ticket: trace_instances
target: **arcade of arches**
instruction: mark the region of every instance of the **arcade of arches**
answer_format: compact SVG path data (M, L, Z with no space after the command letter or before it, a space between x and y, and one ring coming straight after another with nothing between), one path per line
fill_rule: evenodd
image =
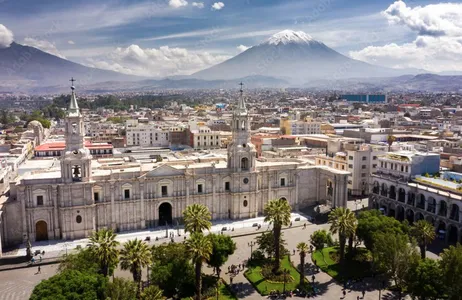
M442 196L432 192L430 197L428 192L414 187L406 188L389 185L375 181L372 186L373 193L370 197L371 204L373 208L381 210L385 215L393 217L401 221L407 220L411 224L419 220L425 220L434 225L438 237L445 240L449 243L455 244L457 242L462 242L462 222L461 209L458 203L446 196Z

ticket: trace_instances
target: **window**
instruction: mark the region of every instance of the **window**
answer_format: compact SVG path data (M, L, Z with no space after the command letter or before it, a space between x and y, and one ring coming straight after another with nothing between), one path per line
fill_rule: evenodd
M353 160L353 156L349 156L349 160Z
M124 199L129 199L130 197L130 190L129 189L125 189L124 192Z
M43 196L41 195L39 196L37 196L37 206L42 206L44 201L43 200Z
M350 180L348 180L348 184L352 184L352 181Z
M98 192L94 192L94 201L97 202L99 201L99 193Z
M225 182L225 191L229 191L230 189L230 182Z
M372 167L375 168L377 167L377 164L373 164Z
M362 169L366 169L366 165L362 165Z
M281 186L285 186L285 178L281 178L280 180L280 184Z
M168 196L168 191L167 186L161 186L161 193L162 197L164 197Z
M341 168L343 170L345 170L345 165L342 165Z
M246 207L248 206L248 201L246 200L243 201L243 206Z
M350 164L349 163L348 168L352 169L354 167L352 166L354 165Z
M363 161L366 161L367 159L366 155L365 157L364 155L362 158Z
M373 156L373 160L376 160L377 158L377 156Z
M203 193L203 185L202 184L198 184L197 187L197 192L199 193Z
M82 221L82 218L79 214L76 218L76 221L79 225Z
M249 183L249 179L248 178L244 178L243 181L244 184L248 184Z
M362 173L361 176L362 177L366 177L366 173Z

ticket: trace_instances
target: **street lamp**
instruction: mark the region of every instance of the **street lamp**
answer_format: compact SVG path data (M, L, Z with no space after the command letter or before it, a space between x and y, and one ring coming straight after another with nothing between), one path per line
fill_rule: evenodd
M252 241L248 243L248 245L251 249L250 260L252 260L253 250L253 246L254 246L257 244L253 241Z

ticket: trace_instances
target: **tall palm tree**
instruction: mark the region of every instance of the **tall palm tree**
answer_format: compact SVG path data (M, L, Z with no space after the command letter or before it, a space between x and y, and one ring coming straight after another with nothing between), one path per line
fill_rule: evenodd
M309 250L309 248L308 244L304 242L300 242L297 246L297 250L299 251L300 259L300 269L301 273L300 278L300 287L302 287L304 282L305 276L305 257Z
M391 147L394 142L396 139L397 138L392 135L388 135L387 137L388 151L389 152L391 151Z
M151 263L151 259L152 255L149 247L146 243L141 240L136 239L134 240L130 240L123 245L124 247L121 251L120 255L121 265L122 270L128 270L133 274L133 279L137 284L137 296L138 300L141 290L142 268L146 267Z
M425 220L420 220L416 222L415 222L411 229L411 233L416 239L420 249L421 254L421 258L424 259L426 258L426 249L427 245L431 243L435 238L436 237L435 230L434 226L432 224Z
M210 230L212 224L210 223L211 218L211 214L208 208L201 204L192 204L187 207L183 214L185 225L185 231L193 233L197 232L201 232L206 229Z
M202 266L203 262L210 258L213 249L212 244L209 238L205 237L201 232L194 232L191 236L186 242L186 246L190 253L192 254L193 260L195 264L196 300L201 300L202 280Z
M90 238L90 242L89 249L91 253L97 257L100 267L101 271L104 276L109 276L109 270L114 267L118 264L118 258L119 252L117 249L120 243L115 240L116 234L110 229L104 229L94 232Z
M339 237L340 255L340 262L343 262L345 254L345 249L346 241L347 237L354 235L357 223L357 220L354 213L348 209L342 207L338 207L333 210L329 215L328 220L331 226L330 231L334 234L338 233Z
M269 201L265 206L264 211L265 217L264 221L273 224L273 230L275 253L275 264L273 272L278 272L280 268L280 242L281 232L282 226L286 226L290 224L290 219L291 207L285 198L274 200Z

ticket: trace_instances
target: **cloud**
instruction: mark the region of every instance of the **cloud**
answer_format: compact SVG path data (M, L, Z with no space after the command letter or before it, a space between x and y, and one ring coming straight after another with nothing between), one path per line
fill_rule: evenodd
M222 10L220 9L224 8L225 4L222 2L216 2L211 6L212 10Z
M70 41L69 39L68 44L73 45L75 45L75 42L71 40Z
M181 7L189 5L187 4L189 3L185 0L169 0L169 6L174 7L172 8L177 8Z
M163 46L159 48L142 48L137 45L132 45L125 48L118 48L103 57L91 58L87 60L87 65L100 68L107 69L130 74L153 77L162 77L176 75L190 74L221 62L231 57L220 54L214 54L202 51L198 52L193 52L183 48L171 48L167 46Z
M66 59L66 57L59 52L55 45L55 44L45 40L40 40L33 38L28 37L24 39L24 44L28 46L34 47L43 51L61 58Z
M416 68L436 72L462 70L462 4L443 3L424 6L418 6L413 8L409 7L402 1L397 1L391 5L382 13L388 20L392 24L403 25L415 32L416 36L415 40L410 42L401 44L393 43L386 44L382 46L368 46L358 51L350 51L349 55L353 58L375 64L398 68Z
M250 48L251 47L243 46L245 45L240 45L236 48L241 52L243 52Z
M13 41L13 34L7 27L2 24L0 24L0 48L6 48L10 46Z
M196 7L200 9L204 8L204 3L202 2L192 2L192 6L195 7Z

